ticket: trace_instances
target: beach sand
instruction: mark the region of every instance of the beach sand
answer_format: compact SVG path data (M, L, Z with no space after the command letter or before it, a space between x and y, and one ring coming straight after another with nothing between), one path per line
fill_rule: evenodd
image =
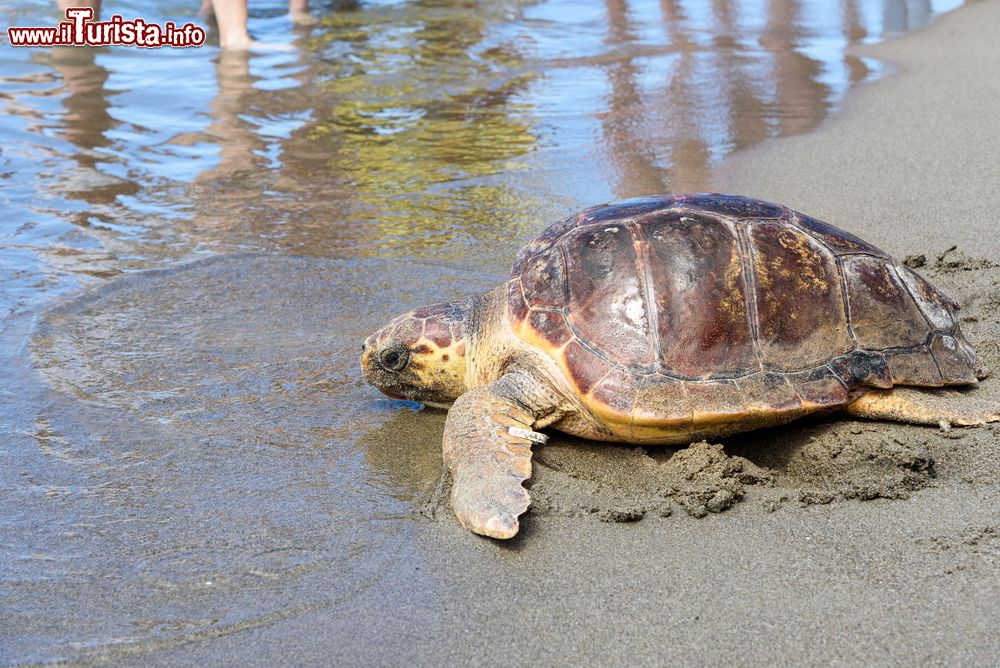
M126 439L129 427L108 408L133 400L162 424L105 469L147 471L145 496L163 495L163 510L144 507L142 521L116 517L107 555L94 557L113 577L102 581L97 568L86 586L24 584L50 604L43 616L15 619L20 639L64 627L71 638L93 623L99 636L109 625L78 617L80 604L102 609L103 595L143 610L141 595L193 618L188 629L151 618L161 640L64 647L64 659L134 665L249 664L642 664L994 664L1000 657L1000 470L999 427L937 429L830 417L681 449L595 444L558 436L536 451L531 507L516 539L502 543L470 535L455 523L438 480L439 452L404 452L400 443L440 441L440 413L407 414L366 432L357 407L344 406L332 427L326 410L331 381L365 392L355 374L326 381L330 346L350 345L372 322L342 323L313 306L316 294L357 284L357 310L379 313L380 287L366 284L372 266L314 260L242 257L197 262L179 270L124 279L46 314L32 335L31 352L46 382L108 416L94 431ZM992 0L946 15L926 30L862 51L897 65L896 74L853 93L842 111L812 134L773 141L733 158L724 167L716 189L777 200L866 238L909 262L962 304L962 328L989 365L1000 371L1000 137L997 132L1000 2ZM399 513L365 521L394 528L381 543L352 536L351 498L362 507L366 490L325 472L340 488L281 487L290 480L311 480L313 461L274 449L229 393L281 399L250 408L287 429L282 437L360 433L366 468L390 477L403 457L410 479L385 482L402 493ZM301 506L302 525L258 525L251 496L244 507L221 505L210 542L184 510L229 503L246 489ZM240 581L204 582L197 565L158 559L158 521L199 558L246 549ZM308 391L240 374L244 362L289 365ZM425 266L440 279L406 297L418 304L443 282L487 288L491 277ZM106 345L101 328L115 326L116 345L145 354L88 367L88 346ZM182 317L191 342L175 350L156 341L156 325ZM92 455L47 431L38 444L72 465ZM273 489L261 490L260 473L232 456L236 444L274 470ZM282 538L305 554L310 548L323 559L279 559L263 548ZM107 527L81 492L74 509L92 526ZM293 336L277 355L260 332L278 333L292 324ZM198 379L194 396L178 396L170 372ZM85 411L64 399L46 399L63 420ZM969 395L1000 399L1000 378L992 377ZM406 282L406 268L376 267L386 285ZM219 624L234 609L270 609L278 611ZM226 328L235 318L259 334L242 340ZM251 305L275 304L281 329ZM131 393L100 395L104 376ZM114 583L131 569L139 574L119 591ZM325 515L314 508L339 492ZM192 480L216 464L219 476ZM194 425L183 438L175 424ZM164 453L160 439L175 439Z
M804 663L987 665L1000 659L1000 454L997 427L945 430L832 418L679 450L599 446L558 438L537 452L532 507L516 540L504 544L471 536L458 527L439 493L424 511L434 522L414 534L413 553L398 562L385 580L336 611L320 611L208 643L195 643L156 657L176 663L226 656L278 662L356 660L378 663L521 663L566 665L603 662L800 665ZM910 262L963 305L962 327L991 367L1000 369L1000 161L1000 140L995 121L1000 102L999 2L983 2L942 18L927 30L861 51L898 67L892 76L850 95L844 109L813 134L774 141L732 159L723 170L717 189L781 201L867 238L900 257L925 255ZM992 377L975 390L977 396L1000 398L1000 378Z

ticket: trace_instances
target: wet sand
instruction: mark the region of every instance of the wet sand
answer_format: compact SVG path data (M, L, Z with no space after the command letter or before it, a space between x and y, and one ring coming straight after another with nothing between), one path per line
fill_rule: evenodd
M179 269L124 277L39 319L12 321L6 334L20 327L41 379L17 367L0 370L10 396L30 397L20 418L33 422L38 458L1 469L19 483L44 478L45 488L4 502L14 528L7 540L25 553L9 578L47 614L11 616L4 625L18 642L4 650L20 661L63 659L136 665L358 663L578 663L586 662L799 664L804 662L989 664L1000 654L1000 467L996 427L951 431L851 420L819 420L685 449L598 445L561 437L537 451L532 505L519 538L503 544L469 535L454 523L438 485L438 452L404 445L440 442L441 413L410 413L387 401L374 413L354 368L352 343L379 321L386 306L490 286L491 276L438 265L421 265L428 281L388 295L410 275L403 263L243 256L196 262ZM900 256L924 254L921 271L963 304L963 329L992 368L1000 370L1000 250L996 234L997 139L989 122L1000 99L995 35L1000 3L987 1L943 18L930 29L864 52L899 63L900 73L850 96L844 111L811 135L773 142L729 161L718 189L774 198L861 235ZM34 522L59 510L76 516L65 532L33 533ZM377 491L338 472L350 457L360 458ZM339 313L316 307L316 294L351 294ZM32 655L33 636L63 639L59 651ZM1000 398L1000 380L991 377L975 393ZM64 472L86 471L82 482L53 483ZM94 355L111 340L121 355ZM277 503L297 513L267 513ZM240 338L240 323L256 335Z

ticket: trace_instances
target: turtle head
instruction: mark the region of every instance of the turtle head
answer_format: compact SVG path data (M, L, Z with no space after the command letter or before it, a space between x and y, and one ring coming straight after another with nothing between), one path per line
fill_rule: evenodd
M466 360L465 319L472 306L471 300L435 304L420 308L398 317L367 338L362 347L361 367L367 381L388 396L445 408L466 391Z

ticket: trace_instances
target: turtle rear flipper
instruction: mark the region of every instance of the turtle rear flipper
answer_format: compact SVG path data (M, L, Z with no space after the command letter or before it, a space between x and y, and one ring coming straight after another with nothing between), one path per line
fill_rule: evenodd
M513 537L519 530L519 517L530 505L530 496L521 483L532 475L530 446L535 442L545 443L546 437L530 430L535 418L521 404L505 395L505 377L494 383L468 392L457 399L447 417L443 442L443 455L453 477L451 500L453 509L460 523L473 532L491 537L504 539Z
M1000 403L963 394L954 390L927 389L908 387L896 387L889 390L874 390L866 393L844 408L847 414L859 417L927 425L945 424L959 426L981 425L992 422L1000 422Z

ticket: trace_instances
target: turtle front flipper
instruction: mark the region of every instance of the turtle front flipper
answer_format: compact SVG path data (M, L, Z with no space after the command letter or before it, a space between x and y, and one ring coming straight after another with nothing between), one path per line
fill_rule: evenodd
M512 538L519 530L519 517L529 506L530 496L521 483L532 475L530 446L533 442L544 443L548 437L530 430L535 418L524 404L510 397L508 376L494 383L468 392L457 399L447 415L443 443L443 457L451 472L453 483L451 497L452 507L461 525L476 533L499 539Z

